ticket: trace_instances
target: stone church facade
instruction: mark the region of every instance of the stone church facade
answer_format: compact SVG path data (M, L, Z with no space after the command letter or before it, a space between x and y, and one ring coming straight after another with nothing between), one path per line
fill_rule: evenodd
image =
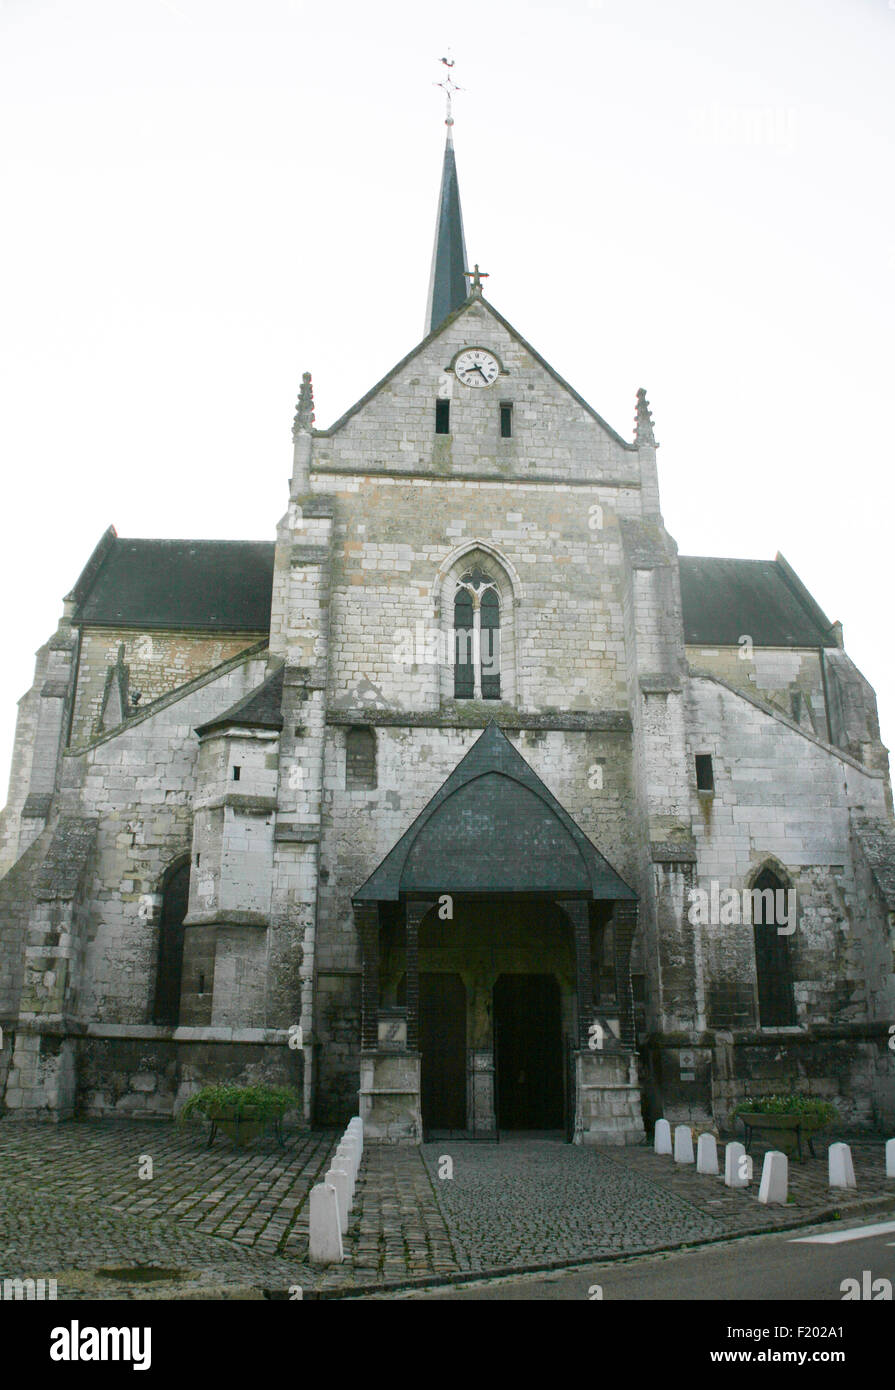
M6 1119L82 1115L168 1117L199 1084L220 1079L291 1083L303 1096L302 1123L335 1125L360 1108L372 1139L413 1142L442 1130L488 1137L500 1128L563 1130L572 1142L638 1143L655 1116L721 1124L744 1095L793 1089L832 1099L849 1128L895 1125L895 821L874 693L844 651L841 626L827 618L786 562L680 557L661 517L653 421L641 390L632 442L617 434L484 297L478 274L469 277L449 129L425 339L331 428L315 429L310 376L298 396L290 493L273 542L129 540L106 531L75 584L20 707L8 804L0 820L0 1090Z

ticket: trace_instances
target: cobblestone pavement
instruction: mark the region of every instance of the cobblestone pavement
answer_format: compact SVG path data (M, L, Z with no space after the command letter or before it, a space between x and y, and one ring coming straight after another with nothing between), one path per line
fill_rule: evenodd
M367 1147L357 1186L343 1265L321 1270L308 1266L308 1196L312 1185L323 1179L339 1135L319 1132L288 1136L284 1150L266 1135L241 1151L220 1135L207 1151L202 1129L159 1123L84 1121L57 1125L20 1123L0 1125L0 1278L56 1277L59 1298L171 1297L210 1296L225 1288L243 1295L301 1287L307 1293L342 1285L430 1279L459 1268L425 1168L416 1149ZM152 1159L153 1177L140 1178L141 1159ZM170 1271L172 1278L146 1277L146 1271Z
M500 1144L444 1141L423 1146L423 1153L456 1245L461 1268L472 1271L573 1261L585 1257L648 1249L665 1244L722 1238L725 1223L671 1190L655 1185L647 1174L607 1155L612 1151L569 1145L559 1138L502 1136ZM453 1159L453 1177L438 1179L439 1157Z
M816 1219L836 1207L844 1217L872 1201L895 1203L895 1180L885 1180L883 1143L852 1143L859 1191L832 1197L826 1183L826 1146L817 1146L823 1157L789 1165L794 1202L782 1209L757 1203L757 1177L750 1189L738 1192L643 1148L595 1150L540 1136L504 1138L500 1145L443 1140L422 1147L366 1146L342 1264L321 1271L307 1265L308 1193L329 1165L338 1135L319 1132L290 1135L283 1150L266 1137L239 1151L222 1135L207 1151L201 1129L125 1121L85 1121L61 1124L0 1123L0 1278L55 1277L60 1298L136 1298L257 1297L299 1286L305 1295L420 1283L487 1270L533 1267L707 1240ZM153 1177L140 1179L141 1159L152 1158ZM452 1159L452 1177L445 1177L443 1157Z

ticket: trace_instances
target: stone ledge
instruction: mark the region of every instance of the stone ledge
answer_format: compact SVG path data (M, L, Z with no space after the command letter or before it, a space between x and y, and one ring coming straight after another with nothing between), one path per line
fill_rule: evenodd
M660 694L681 693L683 688L681 680L670 675L660 674L650 674L639 677L639 684L642 694Z
M305 545L293 544L290 551L290 565L324 565L329 561L330 551L328 545L312 544Z
M53 793L30 793L26 798L21 814L22 818L29 819L48 819L53 801Z
M278 842L306 843L308 844L320 842L321 832L319 827L309 827L292 825L288 824L278 824L275 829L274 839Z
M228 925L266 928L269 924L269 917L267 913L221 909L211 909L206 912L189 913L184 919L183 925L186 927L199 926Z
M586 732L631 733L633 727L630 715L622 711L576 711L539 714L515 713L504 715L502 711L497 721L502 729L511 731ZM472 719L461 714L419 713L404 711L380 711L361 709L350 711L332 709L327 711L326 722L330 725L369 725L405 728L484 729L494 717L493 713L476 713Z
M698 859L696 842L688 839L676 842L652 842L651 847L651 858L654 863L673 863L678 862L695 863Z
M255 795L243 793L227 793L206 801L195 801L193 811L204 811L228 808L256 814L266 814L277 810L277 800L276 796Z
M271 1045L288 1045L289 1031L280 1029L248 1028L214 1026L204 1027L181 1026L176 1027L140 1024L113 1024L89 1023L79 1031L80 1037L103 1039L123 1039L186 1042L252 1043Z

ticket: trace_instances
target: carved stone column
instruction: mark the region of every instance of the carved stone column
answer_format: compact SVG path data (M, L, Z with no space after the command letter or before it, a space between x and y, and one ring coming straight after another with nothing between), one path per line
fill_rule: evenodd
M614 942L617 997L620 1013L621 1042L628 1047L634 1047L636 1043L633 994L630 967L632 945L638 922L638 901L622 900L616 903L614 913Z
M406 998L407 1020L407 1047L409 1051L417 1051L419 1044L419 927L426 914L433 905L433 901L426 899L408 899L405 906L406 938Z
M354 903L354 915L362 946L362 984L361 989L362 1011L361 1046L363 1051L375 1051L378 1046L379 968L379 903L364 903Z
M588 1046L588 1031L593 1015L592 958L591 959L589 904L587 900L563 900L560 905L572 923L575 947L578 1031L578 1047L583 1048Z

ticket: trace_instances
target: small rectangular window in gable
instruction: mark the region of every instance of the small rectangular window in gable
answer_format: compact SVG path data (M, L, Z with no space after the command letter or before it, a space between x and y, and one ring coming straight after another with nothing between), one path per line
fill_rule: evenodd
M446 434L450 434L450 401L446 399L437 399L435 405L435 434Z
M240 780L241 772L241 767L238 765L234 765L232 770L233 780L238 781Z
M500 405L500 435L503 439L512 437L513 429L513 407L511 402L502 402Z

